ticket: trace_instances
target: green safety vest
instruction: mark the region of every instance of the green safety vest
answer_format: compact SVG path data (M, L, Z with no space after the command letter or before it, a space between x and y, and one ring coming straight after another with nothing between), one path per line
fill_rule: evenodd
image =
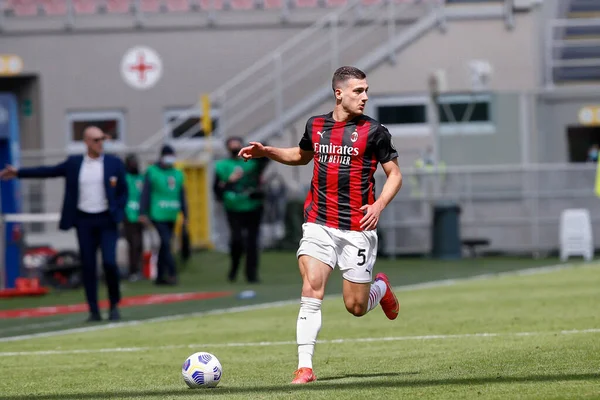
M218 161L215 165L216 174L220 181L227 182L231 174L238 168L243 169L243 176L223 193L223 206L227 211L242 212L257 210L262 204L262 199L251 198L251 194L256 192L260 185L261 163L259 160L248 160L247 162L242 159L235 159L231 158Z
M140 204L140 200L144 182L144 177L141 175L126 174L125 178L127 183L128 191L128 201L125 209L127 220L130 222L137 222L139 218Z
M172 222L176 221L182 206L180 201L184 180L183 172L175 168L163 169L156 165L153 165L148 168L146 175L150 185L150 207L149 214L151 220L161 222Z

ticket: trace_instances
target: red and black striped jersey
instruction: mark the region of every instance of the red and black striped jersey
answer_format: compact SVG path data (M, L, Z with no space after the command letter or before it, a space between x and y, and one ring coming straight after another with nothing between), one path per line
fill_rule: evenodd
M336 122L331 113L312 117L307 122L305 132L298 146L303 150L314 152L314 170L310 188L304 206L304 220L338 229L360 231L360 221L365 213L359 209L366 204L372 204L375 200L375 183L374 174L379 163L385 163L398 157L398 154L392 143L389 131L377 121L367 116L363 115L346 122Z

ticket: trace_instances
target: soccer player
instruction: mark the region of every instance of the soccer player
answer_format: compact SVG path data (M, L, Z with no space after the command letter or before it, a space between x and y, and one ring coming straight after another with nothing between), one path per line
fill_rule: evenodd
M336 103L333 112L309 118L298 148L276 148L252 142L238 153L245 160L263 157L288 165L305 165L314 160L314 170L310 189L305 202L303 234L297 254L300 272L303 282L299 315L297 321L298 366L292 384L304 384L317 380L313 370L312 359L317 338L321 325L321 305L329 276L336 264L343 273L343 298L347 311L356 316L363 316L379 304L390 321L398 316L399 304L386 275L380 272L372 283L372 273L378 246L376 228L382 211L396 195L402 184L402 177L397 161L398 154L391 141L391 136L387 129L375 120L363 114L368 97L368 87L365 73L356 68L345 66L335 71L332 82ZM387 177L380 196L375 201L374 176L379 162Z

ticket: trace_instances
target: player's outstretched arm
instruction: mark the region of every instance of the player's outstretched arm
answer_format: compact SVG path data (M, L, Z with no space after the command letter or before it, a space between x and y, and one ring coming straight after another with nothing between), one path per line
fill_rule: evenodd
M391 201L395 197L402 185L402 175L399 168L397 157L387 162L381 164L387 178L379 197L372 205L363 205L360 210L366 210L366 214L361 221L361 228L364 230L371 230L376 228L380 215L383 210Z
M250 142L250 145L241 149L238 155L246 160L257 158L266 157L274 161L287 165L304 165L308 164L315 154L310 151L303 150L299 147L287 148L280 148L268 146L265 146L258 142Z

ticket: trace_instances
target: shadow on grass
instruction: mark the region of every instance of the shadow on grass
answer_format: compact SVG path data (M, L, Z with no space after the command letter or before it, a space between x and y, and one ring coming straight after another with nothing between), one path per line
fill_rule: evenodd
M322 382L332 381L350 378L373 378L394 377L398 377L402 376L415 375L419 374L419 372L398 372L396 373L382 373L360 374L347 374L336 376L331 376L319 377L317 381Z
M191 396L195 391L199 395L225 396L234 395L254 395L274 393L286 393L337 390L364 389L427 387L451 385L475 385L492 384L548 382L591 380L600 380L600 373L582 374L535 375L519 377L486 377L460 378L429 380L414 380L390 379L383 381L367 382L327 383L328 380L340 379L343 377L326 377L315 383L297 386L288 384L282 385L242 387L227 387L226 385L213 389L193 391L189 389L173 390L156 390L124 391L120 390L99 392L85 392L69 394L34 395L0 396L0 400L27 400L31 399L54 400L74 400L120 398L124 397L135 398L141 398L153 396L163 398L173 398L181 396ZM375 374L372 376L397 376L403 374ZM367 377L370 375L356 375L360 377ZM353 377L353 375L348 375L344 377Z

